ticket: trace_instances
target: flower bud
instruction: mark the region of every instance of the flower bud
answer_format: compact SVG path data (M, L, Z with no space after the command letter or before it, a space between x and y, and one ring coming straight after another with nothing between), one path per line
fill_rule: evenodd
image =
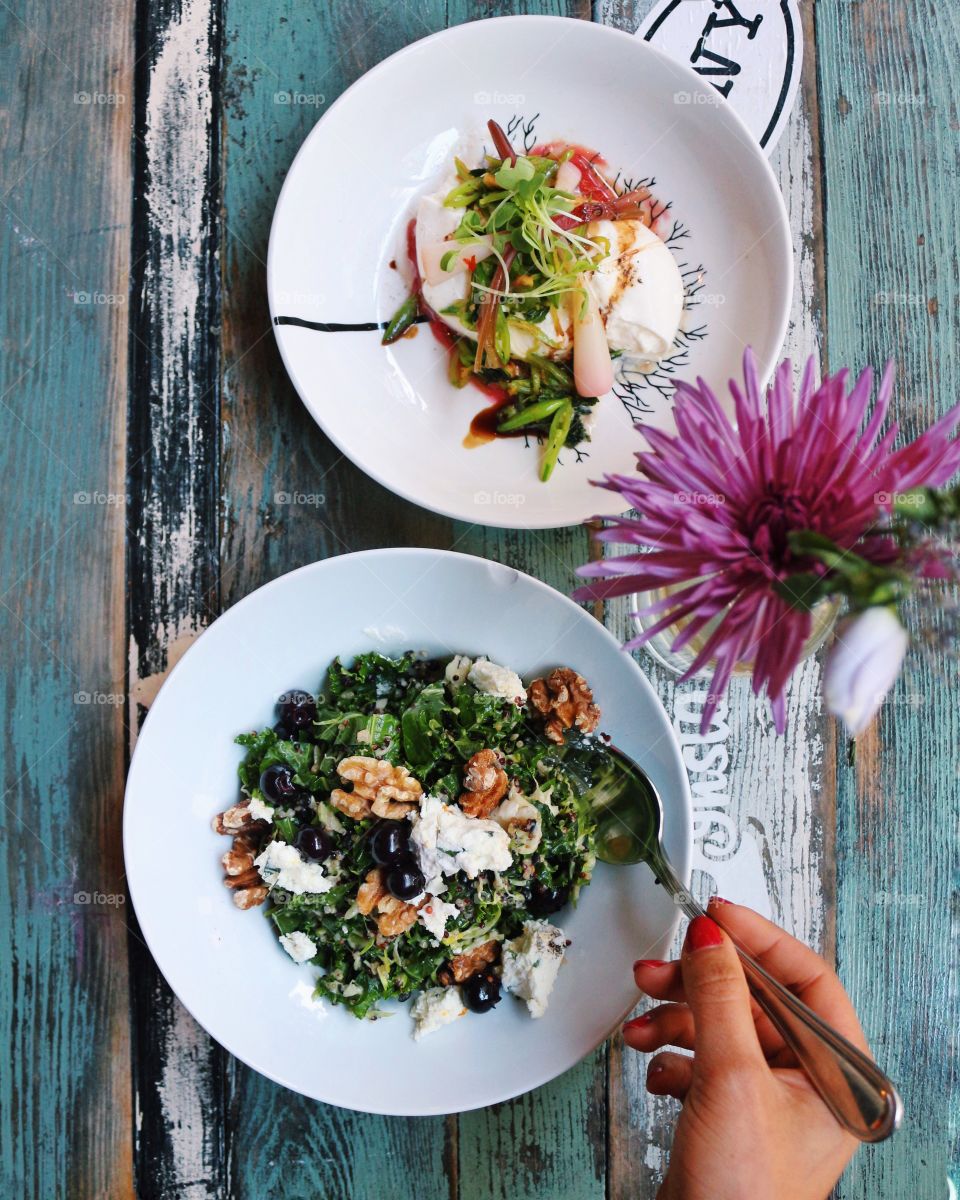
M851 736L855 736L864 730L876 713L898 674L909 642L908 636L893 610L887 607L871 607L842 623L828 657L824 677L824 696L828 711L843 719Z

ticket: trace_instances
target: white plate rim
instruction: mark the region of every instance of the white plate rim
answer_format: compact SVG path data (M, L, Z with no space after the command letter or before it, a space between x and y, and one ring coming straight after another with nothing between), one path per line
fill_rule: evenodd
M427 502L418 495L414 484L404 488L386 480L374 464L357 462L307 397L287 355L275 319L280 313L275 301L278 230L285 195L298 162L330 114L355 91L394 61L450 34L473 25L520 24L559 27L574 22L630 43L641 57L651 54L684 73L691 89L713 101L717 93L693 68L631 33L597 22L549 14L519 14L491 17L446 27L402 47L377 63L347 87L313 125L290 162L273 210L268 243L266 270L268 307L272 331L287 375L307 413L340 453L379 485L404 500L451 520L469 521L461 510ZM744 121L730 104L710 103L722 120L730 122L770 185L773 201L779 217L778 228L785 241L784 267L779 283L777 333L769 352L758 363L758 375L764 387L770 379L785 342L791 309L795 266L789 213L773 168ZM525 522L520 511L514 513L502 512L496 520L472 521L493 528L516 529L571 528L567 520ZM613 501L603 511L584 517L584 521L626 512L629 505L618 509Z
M673 865L680 879L689 881L692 859L693 802L689 779L669 717L657 693L635 659L623 647L615 635L568 596L539 579L519 569L478 556L455 551L420 547L385 547L334 555L301 566L274 578L253 590L211 622L168 673L139 731L125 785L122 824L122 839L125 873L133 856L128 851L134 839L131 793L136 785L135 768L156 703L167 684L176 677L209 630L230 616L256 596L279 587L291 578L320 570L341 559L359 559L388 555L463 560L520 576L584 619L593 621L602 639L623 655L639 686L660 710L670 731L667 741L683 784L682 793L670 799L672 819L682 823L683 851L674 857ZM580 1063L615 1033L636 1003L623 1010L604 1035L594 1041L579 1059L557 1069L549 1068L532 1075L525 1087L506 1091L496 1098L464 1103L453 1110L440 1106L421 1105L405 1112L371 1106L361 1109L307 1093L284 1077L280 1071L256 1064L234 1047L231 1040L223 1040L198 1017L175 984L154 951L150 935L138 907L134 877L127 872L125 876L129 899L137 918L140 935L163 978L186 1011L209 1036L244 1065L294 1093L321 1103L382 1116L439 1116L472 1111L513 1100L555 1080ZM682 916L677 906L670 923L663 931L660 940L665 946L673 940Z

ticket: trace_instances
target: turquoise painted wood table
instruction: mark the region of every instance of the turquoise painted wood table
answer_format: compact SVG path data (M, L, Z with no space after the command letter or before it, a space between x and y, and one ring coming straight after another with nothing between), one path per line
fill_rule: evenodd
M277 573L326 555L373 546L415 544L469 551L516 565L565 590L589 549L584 529L525 535L451 523L389 496L342 459L308 418L283 373L267 318L264 267L269 220L285 171L305 133L338 93L384 56L443 25L513 10L509 3L415 0L296 4L288 0L77 0L66 9L43 0L2 2L2 388L3 522L0 612L3 802L0 982L0 1195L48 1200L103 1197L544 1200L652 1199L669 1149L675 1105L644 1095L642 1060L615 1039L561 1079L517 1101L460 1117L396 1121L344 1112L290 1094L232 1060L180 1009L146 951L127 903L119 834L124 771L137 730L165 673L216 614ZM858 1155L838 1189L842 1197L941 1200L960 1167L958 1060L958 686L956 669L933 656L918 658L853 756L818 704L820 664L808 661L792 685L790 734L779 739L738 682L705 743L694 734L702 687L676 684L645 660L682 742L695 791L697 869L735 892L748 877L776 919L835 959L877 1053L902 1088L908 1115L897 1139ZM791 214L798 267L788 350L837 365L900 360L898 416L911 435L957 398L959 378L958 10L943 0L803 0L805 55L802 94L773 159ZM634 29L649 9L645 0L516 5ZM176 828L158 842L176 888ZM323 493L324 503L293 509L278 493ZM601 616L623 633L625 613L615 606Z

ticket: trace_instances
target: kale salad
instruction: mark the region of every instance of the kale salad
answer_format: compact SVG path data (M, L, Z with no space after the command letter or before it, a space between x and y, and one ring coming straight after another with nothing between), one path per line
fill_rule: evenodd
M322 693L290 692L280 698L277 725L236 737L247 752L239 768L242 800L214 818L214 829L234 840L221 862L238 908L264 907L284 949L297 962L319 968L315 995L364 1019L384 1015L381 1002L416 997L412 1010L417 1038L471 1011L489 1012L507 990L526 1003L532 1016L542 1015L568 944L561 930L547 919L575 900L590 879L595 860L595 823L577 802L576 780L564 764L565 738L591 736L600 717L587 682L568 667L558 667L526 688L516 673L485 658L430 659L410 652L394 659L373 651L330 666Z

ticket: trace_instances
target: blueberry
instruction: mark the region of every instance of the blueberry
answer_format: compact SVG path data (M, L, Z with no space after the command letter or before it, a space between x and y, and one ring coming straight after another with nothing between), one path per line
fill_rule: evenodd
M374 828L369 837L369 849L375 863L382 866L391 866L408 854L409 826L404 822L382 821Z
M280 696L278 703L278 709L281 722L296 735L298 731L308 729L316 719L317 715L316 703L314 697L306 692L298 690L292 690Z
M386 876L385 883L388 891L396 898L402 901L410 901L422 893L425 885L425 877L416 864L412 859L404 859L390 867Z
M501 1000L501 986L500 979L492 972L488 970L479 972L466 980L461 987L461 992L464 1003L472 1012L483 1013L492 1009Z
M528 905L529 910L534 916L542 917L554 914L565 906L569 901L569 887L550 888L538 881L533 883L530 891Z
M315 826L309 826L298 831L295 844L298 850L308 858L318 861L323 861L330 855L332 848L332 843L328 834L323 830Z
M266 798L275 803L290 803L300 798L303 794L293 780L293 773L290 767L284 764L277 764L267 768L260 776L259 785L261 791Z

